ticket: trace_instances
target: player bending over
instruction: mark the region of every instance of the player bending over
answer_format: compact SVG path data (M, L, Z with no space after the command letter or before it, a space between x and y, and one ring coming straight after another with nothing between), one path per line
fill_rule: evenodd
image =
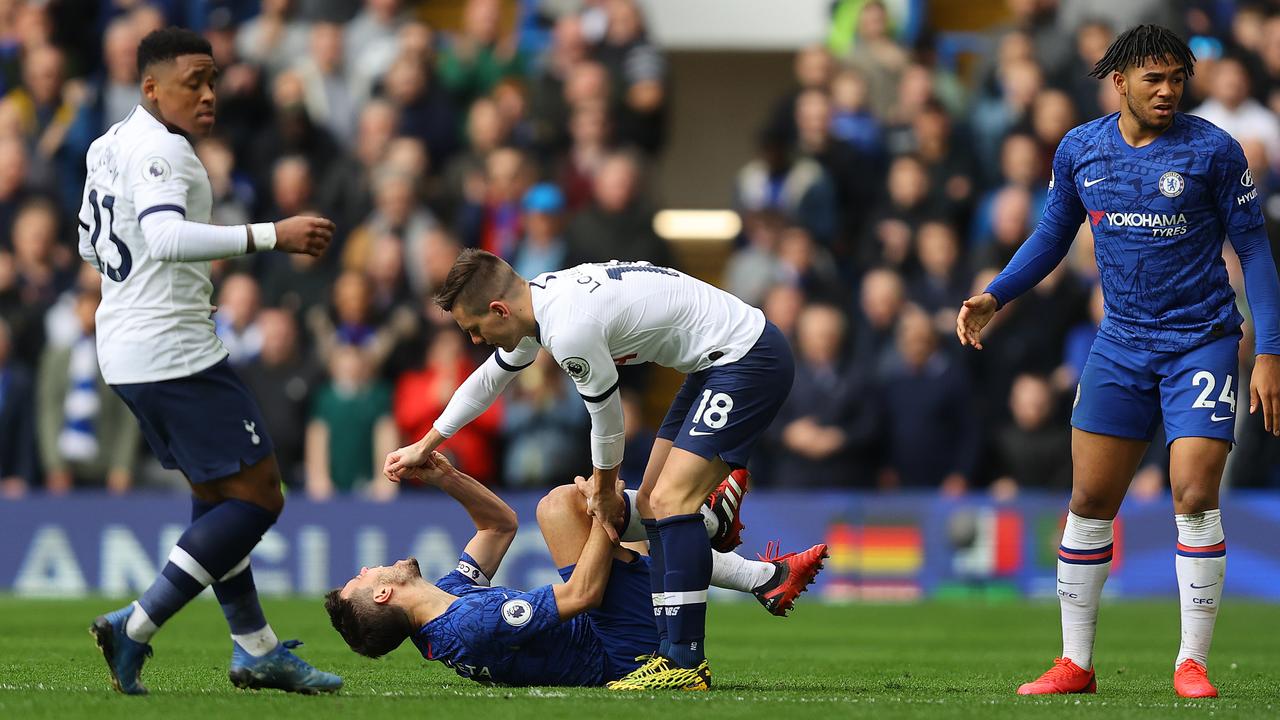
M94 620L91 630L106 660L115 689L130 695L147 692L139 677L156 630L211 583L230 627L233 643L229 677L236 686L310 693L340 689L340 677L316 670L290 652L296 641L280 642L265 619L256 594L249 554L282 511L281 478L259 408L226 360L228 353L213 331L209 261L273 249L319 256L330 242L334 224L322 218L293 217L275 224L224 227L210 225L211 195L209 180L190 143L210 134L216 115L216 70L209 43L192 31L170 28L149 33L137 47L142 103L91 145L87 157L88 174L79 219L81 256L104 274L101 305L97 313L97 352L103 376L136 416L150 446L165 467L181 469L192 488L191 524L178 540L158 578L136 602Z
M402 560L389 567L365 568L341 588L327 593L326 604L332 623L354 652L378 658L410 639L426 659L444 663L464 678L515 686L540 685L581 686L617 685L659 648L652 612L649 559L613 543L598 521L587 513L583 492L571 484L553 489L537 506L537 522L564 582L524 592L489 584L516 532L516 513L480 483L453 468L441 454L434 453L411 473L422 481L441 488L465 508L478 530L468 543L456 569L433 584L422 577L416 559ZM731 553L715 553L712 583L752 593L775 615L784 615L822 567L826 545L817 545L804 553L786 555L767 561L752 561ZM637 523L628 533L643 540L644 529ZM727 479L715 495L733 492ZM731 542L739 542L735 512Z
M1114 521L1130 481L1162 416L1169 447L1170 473L1177 531L1176 571L1181 603L1181 644L1175 664L1174 688L1183 697L1213 697L1218 693L1207 677L1206 664L1215 618L1221 603L1226 551L1219 507L1219 485L1234 435L1241 315L1221 256L1224 236L1230 239L1240 260L1256 329L1256 363L1250 386L1250 413L1262 410L1266 429L1280 436L1280 325L1277 314L1280 289L1252 177L1238 142L1205 119L1175 112L1196 59L1183 41L1164 27L1141 25L1118 36L1091 74L1110 81L1123 100L1121 111L1077 127L1065 135L1054 157L1048 204L1036 230L985 292L966 301L956 320L960 342L981 349L981 331L999 308L1033 287L1061 261L1084 218L1092 224L1106 313L1079 382L1072 420L1073 492L1057 565L1064 654L1044 676L1019 688L1021 694L1095 692L1092 658L1099 597L1111 565Z
M614 490L625 444L616 365L655 362L688 375L658 432L635 503L649 539L653 599L666 605L655 608L660 652L634 676L628 688L708 688L710 673L704 654L706 596L712 572L712 551L698 508L729 471L746 467L754 442L769 425L792 388L794 360L784 336L759 311L734 296L673 269L642 263L585 264L525 281L504 260L484 251L466 250L456 260L435 300L475 342L497 346L495 353L463 383L422 440L388 454L383 473L394 481L406 470L420 466L443 441L490 406L518 371L533 363L540 349L545 348L574 381L590 412L593 473L587 506L614 539L623 516L623 498Z

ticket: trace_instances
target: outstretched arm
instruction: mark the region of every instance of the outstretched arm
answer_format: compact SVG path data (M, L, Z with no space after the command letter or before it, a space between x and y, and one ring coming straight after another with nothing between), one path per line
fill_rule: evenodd
M1280 437L1280 283L1264 224L1253 229L1231 236L1231 242L1240 260L1245 282L1245 289L1254 324L1256 360L1250 383L1250 414L1262 411L1266 430Z
M424 465L414 470L415 476L423 482L438 487L464 507L476 528L476 533L466 546L465 553L475 560L479 569L488 578L492 578L515 536L518 526L517 515L509 506L491 491L473 478L453 467L441 453L431 453Z

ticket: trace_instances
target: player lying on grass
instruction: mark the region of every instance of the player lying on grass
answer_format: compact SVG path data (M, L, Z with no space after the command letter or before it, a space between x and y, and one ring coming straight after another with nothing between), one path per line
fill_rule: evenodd
M548 548L565 582L524 592L489 585L515 535L518 521L513 510L480 483L452 467L442 455L433 452L428 463L415 469L417 480L440 488L464 506L478 530L466 546L456 569L433 584L422 577L416 559L402 560L389 567L364 568L343 587L329 592L325 603L333 625L355 652L375 658L394 650L408 637L426 659L442 662L465 678L508 685L600 686L628 675L656 652L659 640L653 619L648 557L613 543L599 522L588 514L582 488L569 485L554 488L537 506L537 521ZM731 553L714 553L713 581L715 585L753 593L772 614L783 616L820 571L827 546L817 545L805 552L752 561ZM736 509L707 523L709 531L734 544L741 527L736 511L742 495L741 475L724 481L708 503ZM622 539L644 538L643 526L634 521Z

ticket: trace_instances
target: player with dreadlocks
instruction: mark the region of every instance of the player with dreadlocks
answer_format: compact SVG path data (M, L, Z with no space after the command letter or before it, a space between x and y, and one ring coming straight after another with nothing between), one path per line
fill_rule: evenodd
M1173 687L1183 697L1216 697L1205 667L1223 586L1226 549L1219 507L1219 485L1234 435L1241 318L1221 253L1224 236L1230 239L1243 268L1247 296L1256 329L1256 360L1250 382L1250 413L1262 412L1265 429L1280 436L1280 287L1252 177L1239 144L1221 129L1201 118L1175 112L1196 59L1182 39L1163 27L1142 24L1119 35L1092 71L1124 99L1120 111L1074 128L1063 138L1054 157L1047 204L1038 227L983 293L964 301L956 322L960 343L982 349L981 332L997 311L1040 282L1064 257L1082 221L1090 221L1105 302L1105 315L1078 384L1072 419L1073 490L1057 562L1057 590L1061 606L1063 653L1045 674L1019 688L1019 694L1090 693L1097 691L1092 655L1100 595L1113 559L1113 523L1136 469L1161 420L1169 443L1170 476L1178 537L1174 556L1181 608L1181 645L1175 664Z

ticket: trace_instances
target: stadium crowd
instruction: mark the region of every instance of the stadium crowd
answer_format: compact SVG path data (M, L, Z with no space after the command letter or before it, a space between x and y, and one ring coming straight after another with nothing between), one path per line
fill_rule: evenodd
M461 247L481 247L503 256L525 277L582 262L639 259L679 266L677 256L653 228L654 201L644 171L664 150L671 79L663 53L646 34L642 1L517 2L514 28L505 32L501 0L467 0L456 32L431 28L402 0L274 0L234 3L125 0L97 3L0 0L0 495L104 486L113 492L164 484L128 410L100 378L92 338L101 277L76 256L76 226L88 144L139 102L135 47L145 33L170 23L190 26L208 37L220 68L217 135L195 146L212 182L215 224L234 224L313 212L333 218L340 232L325 258L269 253L215 265L214 320L231 359L259 400L289 488L319 500L350 492L386 499L398 488L377 478L385 452L421 436L482 355L429 300ZM1033 229L1046 196L1051 155L1067 129L1118 108L1119 96L1086 74L1118 31L1138 22L1160 22L1188 36L1199 61L1181 109L1215 121L1242 142L1276 242L1280 234L1280 2L1008 0L1012 22L968 41L966 63L916 16L923 4L838 0L829 40L794 55L794 88L776 101L737 177L706 178L730 189L744 229L720 278L726 288L763 310L791 339L798 358L796 386L752 468L762 486L989 491L1008 499L1021 487L1066 490L1070 479L1070 413L1075 384L1103 311L1087 223L1066 262L1031 293L998 313L981 352L962 350L954 338L955 311L964 298L981 290ZM457 464L488 485L511 487L556 485L589 467L587 414L569 378L544 354L495 407L444 445ZM1242 345L1237 447L1227 473L1233 486L1275 486L1277 448L1247 411L1252 342ZM653 377L642 371L624 376L628 447L623 477L637 483L654 430L641 411ZM1134 488L1150 497L1166 487L1163 444L1158 436ZM1225 251L1245 316L1241 278L1228 245Z

